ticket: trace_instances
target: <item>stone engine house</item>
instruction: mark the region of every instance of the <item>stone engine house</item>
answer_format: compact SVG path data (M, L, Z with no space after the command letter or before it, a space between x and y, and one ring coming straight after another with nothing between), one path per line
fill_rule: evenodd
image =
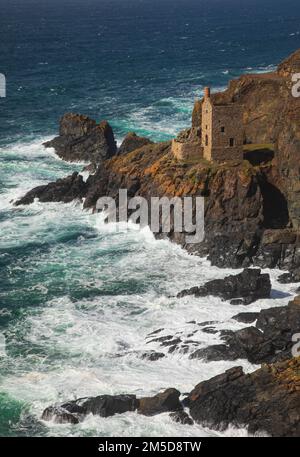
M209 88L205 88L203 105L202 106L202 124L201 128L202 134L203 157L210 161L222 162L229 160L243 160L243 119L242 106L235 104L217 105L212 102Z
M199 127L200 133L192 134L188 137L183 138L179 137L172 142L172 151L175 157L180 160L195 160L203 158L211 162L218 162L220 163L231 160L243 160L243 142L244 138L243 119L243 107L235 103L227 104L218 104L214 103L210 95L210 88L206 87L204 91L204 96L202 106L202 123Z

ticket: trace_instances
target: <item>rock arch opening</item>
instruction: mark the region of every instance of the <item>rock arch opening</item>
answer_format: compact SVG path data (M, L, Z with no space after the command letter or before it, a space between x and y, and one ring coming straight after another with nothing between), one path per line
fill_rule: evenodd
M264 228L273 229L279 229L284 228L288 225L289 221L289 216L288 205L285 197L281 191L275 186L266 180L261 180L260 187L263 199L263 213L264 219L263 224Z

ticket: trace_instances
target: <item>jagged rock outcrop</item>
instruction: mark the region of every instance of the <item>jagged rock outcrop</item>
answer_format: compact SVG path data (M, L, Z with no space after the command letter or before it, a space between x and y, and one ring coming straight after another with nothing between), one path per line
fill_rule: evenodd
M196 386L190 394L186 402L189 407L192 418L198 423L217 430L224 430L230 425L241 427L246 427L251 434L264 433L276 437L300 437L300 358L295 358L285 362L263 367L251 374L244 374L242 367L235 367L207 381L202 382Z
M118 155L121 155L129 153L144 146L153 143L147 138L138 136L135 132L129 132L125 137L118 151Z
M44 146L54 148L58 156L65 160L70 162L85 161L96 163L100 163L105 160L111 157L117 153L117 148L112 129L106 120L97 124L96 121L86 116L72 113L67 113L61 118L60 123L59 136L50 141L44 143Z
M45 409L42 415L42 419L46 421L52 420L57 423L70 423L75 424L80 422L89 414L98 415L102 417L108 417L117 414L121 414L130 411L135 411L137 408L139 403L135 395L119 395L115 396L107 395L103 395L103 396L83 398L65 403L59 406L51 406Z
M245 269L242 273L235 275L231 275L223 279L217 279L208 282L202 286L181 291L177 296L179 298L189 295L201 296L204 297L210 295L220 297L224 300L231 300L231 304L240 304L247 305L261 298L270 298L271 284L269 274L262 274L260 269Z
M86 183L83 180L82 176L75 172L73 174L65 178L59 179L55 182L53 182L43 186L39 186L33 189L15 203L17 205L26 205L32 203L36 198L43 202L62 202L67 203L72 201L76 199L80 199L84 197L86 193L87 189Z
M247 359L252 363L257 364L266 362L272 363L290 358L292 353L293 339L293 335L299 333L300 323L300 297L297 297L286 306L267 309L262 311L256 316L257 320L255 327L249 327L236 331L221 331L223 343L210 346L196 350L190 357L192 359L203 359L207 361Z

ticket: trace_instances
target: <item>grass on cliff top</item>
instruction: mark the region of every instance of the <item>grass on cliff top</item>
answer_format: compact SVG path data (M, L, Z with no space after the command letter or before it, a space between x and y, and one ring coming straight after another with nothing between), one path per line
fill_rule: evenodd
M210 170L211 172L215 172L219 170L225 170L239 167L244 170L252 170L256 167L250 164L248 160L230 160L219 163L217 162L211 162L203 158L197 158L190 160L179 160L173 157L169 156L168 163L176 167L181 167L187 170L192 173L198 170Z
M275 145L271 143L262 143L260 144L246 144L243 146L243 150L246 151L254 151L267 150L274 151L274 149Z

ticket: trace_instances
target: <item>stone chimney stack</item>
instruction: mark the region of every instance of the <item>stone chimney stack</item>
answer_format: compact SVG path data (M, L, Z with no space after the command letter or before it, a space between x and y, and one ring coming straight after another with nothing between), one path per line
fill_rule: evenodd
M211 87L205 87L204 90L204 97L205 99L210 98L211 93L210 88Z

